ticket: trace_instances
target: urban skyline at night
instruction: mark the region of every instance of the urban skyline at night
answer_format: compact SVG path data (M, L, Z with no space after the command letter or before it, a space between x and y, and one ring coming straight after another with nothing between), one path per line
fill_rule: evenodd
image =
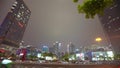
M1 0L0 3L0 68L53 68L120 68L120 14L120 0ZM78 6L77 8L75 7Z
M32 13L30 19L29 23L27 27L24 35L23 40L24 41L26 45L32 45L36 47L41 47L42 45L40 44L49 44L49 46L52 46L55 41L58 41L62 43L62 46L63 50L67 48L67 44L70 42L72 42L75 46L79 48L83 46L87 46L98 45L98 42L95 41L95 38L100 37L102 38L100 45L107 46L109 45L109 41L106 39L105 35L104 30L101 25L99 18L96 15L95 19L85 19L83 14L78 14L77 10L75 8L76 4L73 4L73 2L68 0L65 1L61 0L62 1L57 0L50 2L48 3L50 4L44 4L48 1L47 0L43 1L35 1L33 2L34 6L32 5L31 4L32 0L27 1L27 0L25 2L31 10ZM37 5L40 4L39 7L40 8L35 8L35 5ZM8 5L12 4L15 1L13 0ZM5 2L4 0L3 2ZM7 7L6 5L5 7ZM65 8L62 8L63 7ZM48 10L50 11L47 11Z

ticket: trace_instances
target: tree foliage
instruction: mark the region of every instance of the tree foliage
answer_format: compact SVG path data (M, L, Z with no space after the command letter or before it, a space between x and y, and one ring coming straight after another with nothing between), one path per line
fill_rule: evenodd
M69 58L70 54L66 54L60 58L62 58L62 60L67 61L69 61Z
M83 4L79 4L78 7L78 12L81 13L85 13L85 17L88 18L95 18L93 17L97 14L103 15L104 13L104 9L111 6L112 5L114 1L112 0L84 0L84 3ZM77 2L81 0L73 0L73 2L77 3Z
M56 56L52 53L46 53L46 52L42 54L44 57L49 56L54 57L52 56Z
M114 59L116 60L120 60L120 54L114 54Z

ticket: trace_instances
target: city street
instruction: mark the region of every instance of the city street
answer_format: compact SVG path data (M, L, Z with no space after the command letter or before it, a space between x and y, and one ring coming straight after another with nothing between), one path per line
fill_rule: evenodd
M96 64L98 65L94 64L61 64L53 63L55 64L45 63L40 64L38 63L16 63L15 65L14 63L12 68L119 68L120 65L117 65L113 64L115 65L111 64Z
M120 68L120 0L0 0L0 68Z

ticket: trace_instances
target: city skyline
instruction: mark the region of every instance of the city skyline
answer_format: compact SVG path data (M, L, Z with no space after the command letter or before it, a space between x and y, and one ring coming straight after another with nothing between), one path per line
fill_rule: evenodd
M66 48L68 43L71 42L77 47L90 45L94 44L98 44L93 40L97 37L100 36L104 41L100 42L104 45L106 44L106 39L105 39L103 31L99 20L96 15L95 19L85 19L84 14L79 14L76 7L76 4L74 3L70 0L54 0L50 1L46 0L37 0L33 2L32 0L25 0L26 3L30 8L32 12L30 22L28 25L26 33L25 31L24 39L23 39L26 43L31 43L33 45L40 46L41 46L42 43L47 43L51 46L55 41L58 41L62 43L63 47L63 49ZM34 36L35 37L31 39L32 36ZM27 40L28 38L29 40L29 41ZM31 4L32 1L32 6ZM31 40L34 39L36 40ZM35 42L33 43L30 42ZM28 35L29 34L31 35Z
M79 14L76 7L76 4L71 1L73 0L54 0L50 1L46 0L35 0L37 1L29 0L24 0L27 5L30 9L32 13L30 18L29 23L25 32L23 39L26 45L27 44L33 45L35 46L39 46L44 43L48 43L51 47L55 41L57 41L61 42L63 46L62 45L63 50L67 48L67 44L70 42L71 42L77 47L83 46L87 46L95 44L97 44L98 43L94 41L95 38L99 36L100 37L104 40L100 43L103 45L107 45L107 44L104 33L103 32L103 28L102 28L99 20L97 16L96 15L95 19L85 19L84 14ZM11 2L13 3L14 1L12 0ZM8 7L7 5L6 7Z

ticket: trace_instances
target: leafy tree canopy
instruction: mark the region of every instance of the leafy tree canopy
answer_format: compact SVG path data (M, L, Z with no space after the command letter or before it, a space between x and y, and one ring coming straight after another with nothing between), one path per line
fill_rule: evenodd
M78 7L78 12L81 13L85 13L85 17L88 18L95 18L93 17L97 14L102 15L104 14L104 9L111 6L113 4L113 0L84 0L84 3L83 4L79 4ZM77 3L79 3L77 2L81 0L73 0L73 2Z

